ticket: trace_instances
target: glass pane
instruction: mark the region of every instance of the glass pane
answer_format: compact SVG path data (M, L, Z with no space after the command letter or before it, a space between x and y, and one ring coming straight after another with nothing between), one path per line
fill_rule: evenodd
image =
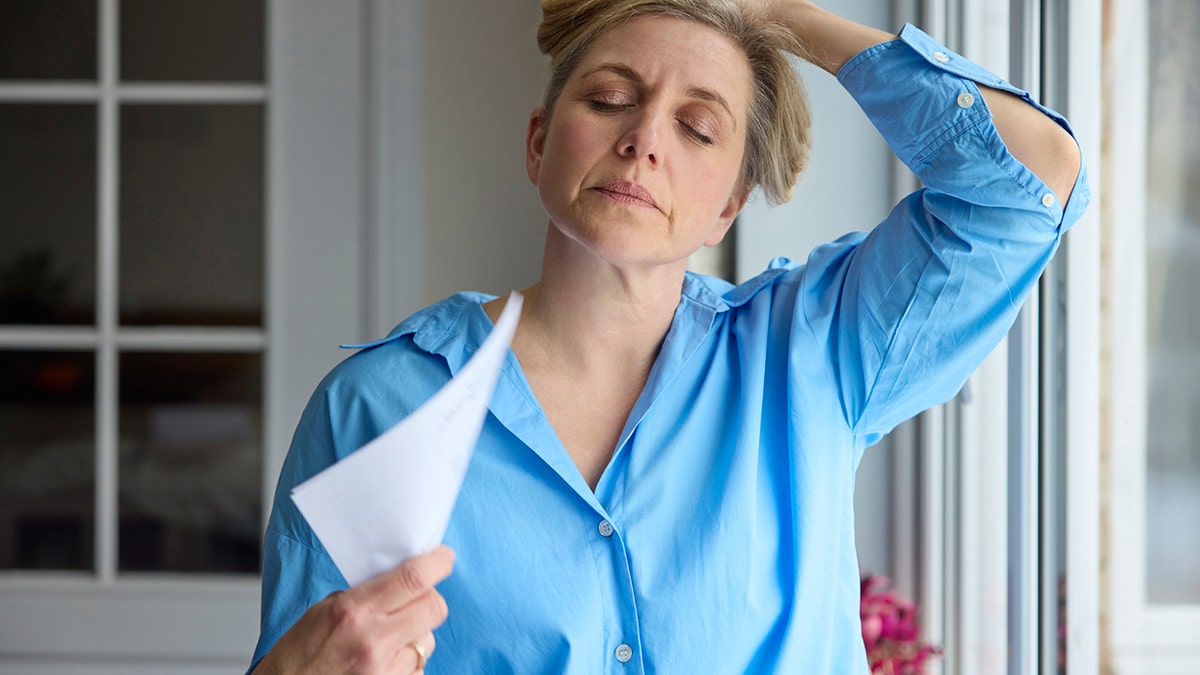
M4 0L0 5L0 79L96 79L97 31L97 0Z
M89 324L94 322L96 261L96 109L91 105L0 104L0 224L0 324Z
M263 296L263 110L261 105L127 105L121 111L120 224L120 320L125 324L261 325Z
M264 2L248 0L122 0L120 8L120 52L121 78L125 80L208 81L263 81L265 17Z
M259 563L262 478L262 356L253 354L225 354L127 353L120 356L119 568L124 571L226 572L256 573Z
M1200 132L1194 114L1200 104L1200 47L1194 37L1200 29L1200 2L1175 0L1151 0L1150 72L1147 249L1148 408L1147 539L1147 589L1150 602L1200 604L1200 537L1196 536L1200 515L1200 385L1200 308L1196 301L1196 289L1200 289Z
M95 487L94 380L95 362L93 353L0 351L0 464L0 569L89 570L93 568Z

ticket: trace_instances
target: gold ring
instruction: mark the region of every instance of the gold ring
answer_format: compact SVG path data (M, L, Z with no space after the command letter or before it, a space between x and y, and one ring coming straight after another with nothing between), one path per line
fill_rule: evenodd
M408 644L417 653L417 664L414 672L423 671L425 667L427 658L425 649L419 640L414 640Z

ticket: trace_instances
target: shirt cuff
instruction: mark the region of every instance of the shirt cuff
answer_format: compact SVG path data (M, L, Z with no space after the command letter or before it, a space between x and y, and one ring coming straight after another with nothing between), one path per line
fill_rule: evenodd
M1013 93L1047 115L1074 136L1064 116L1034 101L1030 94L947 48L911 24L907 24L896 39L870 47L851 58L838 72L838 80L852 95L901 161L920 177L926 186L971 198L979 186L989 182L988 164L1011 177L1039 204L1027 204L1025 197L1011 203L1042 209L1065 229L1078 218L1088 201L1086 173L1081 167L1070 201L1064 210L1042 182L1009 154L991 122L992 115L980 93L980 85ZM991 156L992 162L976 161ZM972 168L963 172L964 162Z
M873 46L852 57L838 72L837 78L868 115L900 159L914 170L959 133L990 117L990 112L980 99L978 85L1004 90L1019 96L1049 116L1070 133L1070 126L1060 114L1039 104L1025 91L947 48L912 24L906 24L897 39Z

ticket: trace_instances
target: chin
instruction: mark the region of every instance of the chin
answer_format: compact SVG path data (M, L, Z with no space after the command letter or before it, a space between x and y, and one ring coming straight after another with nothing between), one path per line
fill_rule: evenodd
M560 236L564 241L564 252L580 249L610 264L621 267L667 266L686 260L690 252L678 242L667 241L667 234L661 222L647 222L643 219L630 218L627 214L597 216L588 214L583 217L576 217L559 220L551 218L553 236Z

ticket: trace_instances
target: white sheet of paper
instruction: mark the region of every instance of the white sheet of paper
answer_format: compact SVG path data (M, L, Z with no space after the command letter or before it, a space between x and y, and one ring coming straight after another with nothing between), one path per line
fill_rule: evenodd
M480 432L519 318L523 297L514 291L492 332L460 372L431 398L401 422L366 445L293 489L291 497L350 585L355 585L388 570L412 557L429 552L441 543Z

